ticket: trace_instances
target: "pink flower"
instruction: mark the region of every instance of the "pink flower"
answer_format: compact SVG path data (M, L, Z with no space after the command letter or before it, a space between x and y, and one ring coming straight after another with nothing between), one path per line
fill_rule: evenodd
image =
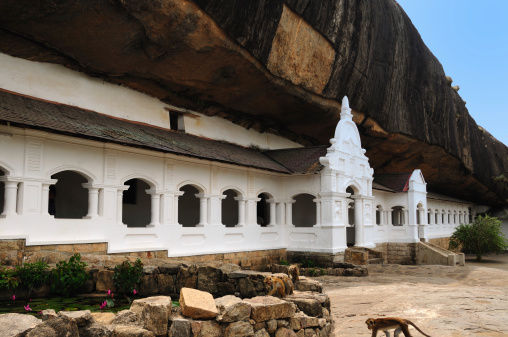
M100 304L100 309L103 310L107 305L107 301L104 301L104 302Z
M139 292L135 289L133 291L134 296L135 295Z
M17 297L13 294L10 298L13 300L17 299L15 298Z
M111 290L108 289L107 294L108 296L111 295Z
M28 303L25 307L24 305L24 309L27 311L31 311L32 310L29 306L29 305Z

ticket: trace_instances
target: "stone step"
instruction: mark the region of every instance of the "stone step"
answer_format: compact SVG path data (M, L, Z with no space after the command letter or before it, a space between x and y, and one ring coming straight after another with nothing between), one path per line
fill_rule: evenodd
M381 258L371 258L367 260L367 264L383 264L383 259Z

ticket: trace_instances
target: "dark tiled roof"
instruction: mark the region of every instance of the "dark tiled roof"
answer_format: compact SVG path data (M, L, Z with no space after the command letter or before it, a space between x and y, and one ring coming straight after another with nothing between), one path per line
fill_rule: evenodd
M0 90L0 123L6 124L8 122L14 126L37 129L77 137L90 139L174 154L262 169L284 173L292 173L289 169L276 162L260 151L224 142L212 140L174 131L117 119L95 112L66 105L39 100Z
M384 191L395 193L396 192L392 189L382 185L374 181L373 180L372 187L374 189Z
M311 147L288 149L264 151L265 154L294 173L300 174L311 173L317 173L323 168L318 159L326 155L328 146L314 146L316 147Z
M428 191L427 194L427 199L439 200L446 201L461 203L469 203L469 202L456 198L452 197L442 194L434 192Z
M387 174L382 174L374 175L374 182L375 182L392 190L395 192L407 192L409 185L409 180L412 174L413 173L391 173Z

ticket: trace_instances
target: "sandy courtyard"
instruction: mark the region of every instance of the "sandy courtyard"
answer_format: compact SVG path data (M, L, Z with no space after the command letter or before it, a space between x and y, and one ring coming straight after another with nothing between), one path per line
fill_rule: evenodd
M324 285L326 293L330 296L332 315L335 321L335 337L371 336L371 331L366 328L365 320L370 317L374 318L392 316L410 319L423 331L433 337L491 336L496 337L508 337L508 254L484 256L485 263L475 263L473 257L467 256L466 267L377 265L369 267L369 276L364 278L325 276L316 278ZM410 326L412 336L424 336ZM383 332L377 335L384 337Z

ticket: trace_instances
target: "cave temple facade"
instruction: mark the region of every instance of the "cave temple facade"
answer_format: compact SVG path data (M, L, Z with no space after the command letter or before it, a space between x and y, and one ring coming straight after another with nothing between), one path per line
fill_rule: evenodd
M329 145L305 147L279 136L248 130L217 117L210 117L175 107L127 88L110 84L60 66L33 62L0 54L0 105L0 239L26 239L26 246L107 242L109 253L167 250L168 257L175 257L233 252L284 249L288 251L341 254L350 246L373 248L384 243L412 243L449 237L457 225L470 222L475 213L475 204L427 192L424 178L420 171L375 175L361 146L360 136L345 96L338 124Z

